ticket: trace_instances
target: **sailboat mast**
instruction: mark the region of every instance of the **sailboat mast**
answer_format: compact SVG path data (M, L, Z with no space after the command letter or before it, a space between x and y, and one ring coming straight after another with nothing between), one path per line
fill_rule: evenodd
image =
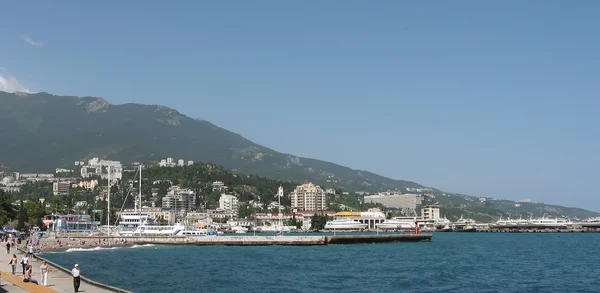
M139 208L140 214L142 211L142 176L142 166L140 163L139 170Z
M282 222L281 215L282 217L281 210L281 197L283 194L283 188L284 187L280 186L278 192L278 209L279 211L278 215L279 219L279 226L282 227Z
M111 187L110 180L110 166L108 166L107 169L107 179L108 183L107 200L107 216L108 232L109 237L110 235L110 191Z

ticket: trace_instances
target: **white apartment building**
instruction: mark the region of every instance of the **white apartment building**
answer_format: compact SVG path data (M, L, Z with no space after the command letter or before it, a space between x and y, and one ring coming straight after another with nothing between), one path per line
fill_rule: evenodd
M305 180L304 184L297 186L291 196L291 200L292 208L296 209L299 211L315 211L319 210L322 211L327 208L325 191L319 186L311 183Z
M441 218L440 215L440 210L438 206L426 206L421 209L421 218L424 220L436 220Z
M239 201L237 197L233 195L223 194L221 194L221 196L219 200L219 209L225 211L229 211L237 214L237 213L239 206Z

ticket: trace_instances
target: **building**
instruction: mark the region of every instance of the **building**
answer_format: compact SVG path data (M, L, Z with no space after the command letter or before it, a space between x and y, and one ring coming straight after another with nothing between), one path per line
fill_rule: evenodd
M196 194L191 190L187 189L183 189L178 186L174 186L168 189L167 195L162 198L162 207L165 209L170 209L179 214L182 215L190 211L195 210L196 200Z
M57 196L58 195L68 195L69 193L70 183L68 182L54 182L53 185L53 195Z
M183 167L185 164L183 159L179 159L178 162L178 166Z
M221 196L219 200L219 209L223 210L224 211L229 211L237 214L237 213L239 206L239 201L237 197L233 195L221 194Z
M402 213L409 216L416 215L416 209L418 205L421 205L422 199L421 195L413 194L403 194L396 192L384 192L376 194L365 196L363 201L366 203L376 203L381 204L386 207L391 208L400 209Z
M440 215L440 210L438 206L426 206L421 209L421 218L424 220L436 220L441 218Z
M191 160L190 159L187 163L188 166L192 166L194 163L195 162Z
M228 188L224 183L225 182L220 181L216 181L212 183L212 190L215 191L222 192L226 192Z
M71 186L74 188L78 187L83 188L90 190L92 190L98 186L99 184L98 180L94 179L87 181L80 181L79 183L75 183Z
M294 191L291 195L291 202L292 208L296 209L299 211L313 211L324 210L327 208L325 191L319 186L311 183L305 180L303 184L296 187Z

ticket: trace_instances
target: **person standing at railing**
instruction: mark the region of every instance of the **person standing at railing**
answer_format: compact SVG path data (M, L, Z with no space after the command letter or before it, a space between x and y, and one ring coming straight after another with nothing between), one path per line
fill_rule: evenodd
M73 279L74 290L76 293L79 292L80 282L80 273L79 266L80 265L76 264L75 265L71 273L72 273Z

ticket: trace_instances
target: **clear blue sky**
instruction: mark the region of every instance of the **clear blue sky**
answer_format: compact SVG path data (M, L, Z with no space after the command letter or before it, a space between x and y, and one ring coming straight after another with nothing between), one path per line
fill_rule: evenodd
M283 152L330 161L455 192L509 199L530 199L600 211L600 199L598 191L600 155L600 1L347 1L338 1L225 1L94 1L10 1L3 3L0 21L0 86L61 94L101 96L114 103L130 102L168 105L192 117L205 119L264 145Z

